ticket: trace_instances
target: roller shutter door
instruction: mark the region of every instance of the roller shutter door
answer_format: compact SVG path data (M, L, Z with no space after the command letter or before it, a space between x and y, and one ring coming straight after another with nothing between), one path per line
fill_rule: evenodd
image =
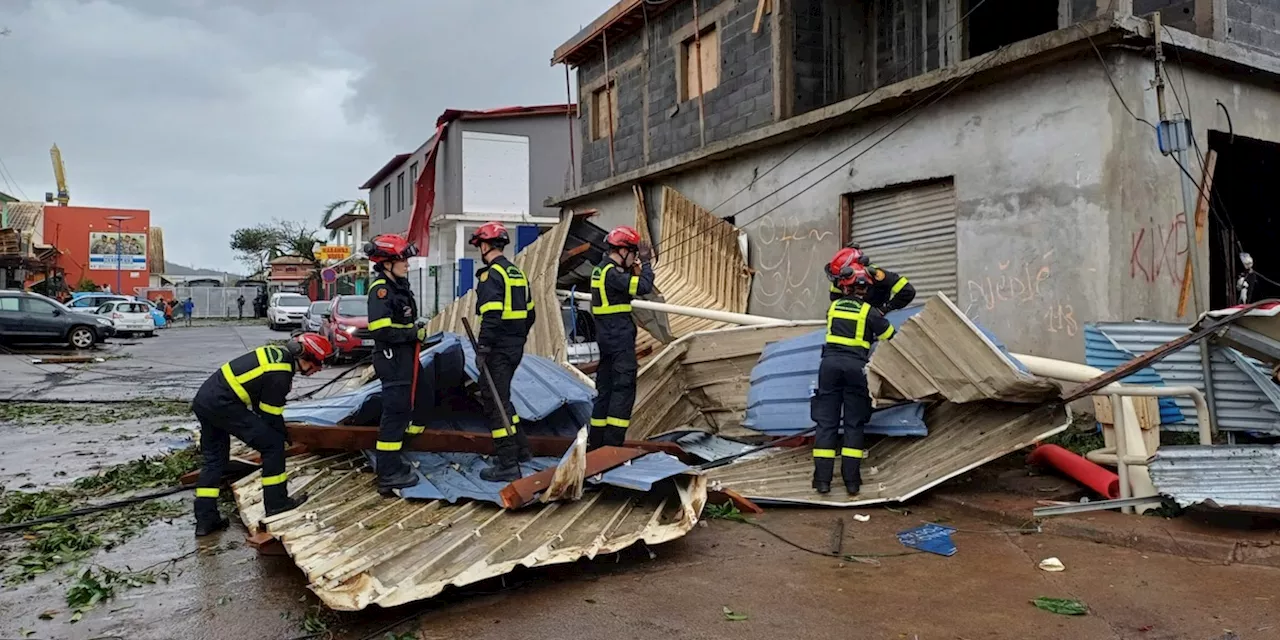
M949 180L885 189L852 195L852 238L877 265L906 276L917 290L917 299L922 300L936 292L943 292L954 301L957 297L956 201L953 180Z

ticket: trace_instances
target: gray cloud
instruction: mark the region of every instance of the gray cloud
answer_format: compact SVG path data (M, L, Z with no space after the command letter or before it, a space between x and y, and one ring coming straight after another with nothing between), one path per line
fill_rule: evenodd
M163 227L170 261L229 269L236 266L226 242L234 229L275 217L314 222L327 201L361 195L355 188L394 153L413 149L429 135L436 117L445 107L476 108L564 101L564 70L548 66L552 50L611 5L612 0L365 0L281 0L266 3L253 0L0 0L0 26L11 31L0 40L0 157L25 195L35 200L55 188L46 150L55 141L64 152L73 205L150 208L154 225Z

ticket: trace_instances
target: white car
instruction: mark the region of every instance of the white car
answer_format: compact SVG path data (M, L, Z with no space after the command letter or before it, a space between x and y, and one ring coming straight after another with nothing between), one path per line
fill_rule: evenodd
M134 334L142 334L148 337L154 336L156 328L152 313L152 307L146 303L128 300L113 300L103 304L95 311L96 315L105 317L111 321L117 335Z
M267 316L269 327L274 330L289 326L301 326L304 320L304 316L310 308L312 301L305 296L295 293L276 293L271 296L268 303Z

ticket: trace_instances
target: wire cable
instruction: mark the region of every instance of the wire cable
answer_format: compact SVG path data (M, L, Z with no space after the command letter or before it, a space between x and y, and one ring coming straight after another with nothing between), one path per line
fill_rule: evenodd
M0 533L21 530L47 523L55 522L100 512L124 507L194 489L195 484L176 486L103 504L94 505L36 519L0 526Z

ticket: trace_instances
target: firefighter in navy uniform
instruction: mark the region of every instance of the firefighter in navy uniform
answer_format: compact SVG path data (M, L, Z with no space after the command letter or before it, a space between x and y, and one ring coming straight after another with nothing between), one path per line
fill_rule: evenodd
M196 536L205 536L227 527L229 522L219 514L217 503L224 471L229 459L231 435L260 452L265 513L271 516L293 509L307 500L305 494L290 499L287 488L285 466L286 431L282 413L296 371L309 376L320 370L325 360L333 354L333 348L327 339L315 333L301 333L282 346L263 346L228 362L203 383L194 398L192 407L200 423L200 441L203 463L197 484L195 504Z
M387 491L409 487L418 483L418 476L400 454L406 434L415 435L426 429L423 425L412 424L414 375L419 366L418 346L425 336L425 328L418 321L418 308L407 278L409 258L417 255L417 248L399 235L383 233L364 246L364 252L373 264L376 274L368 293L368 326L374 341L373 364L376 375L382 384L381 398L382 410L377 438L375 464L379 489Z
M866 301L874 282L864 266L853 260L842 249L826 267L827 276L843 294L831 303L827 315L827 330L821 358L818 381L811 417L816 425L813 488L823 494L830 492L836 456L842 459L841 472L848 493L855 496L861 489L860 465L864 456L864 429L871 416L872 405L865 372L872 344L878 340L889 340L895 330L881 312ZM839 433L843 426L843 439Z
M511 481L520 478L519 462L531 459L527 436L520 427L520 419L510 399L512 379L522 359L525 342L536 318L535 306L531 296L529 283L522 271L502 253L510 241L508 231L499 222L489 222L479 227L472 235L469 242L480 251L483 267L477 272L476 311L481 317L478 338L477 366L482 372L487 369L510 423L506 423L482 380L482 396L486 410L492 418L495 455L491 465L479 474L486 481Z
M885 314L895 310L904 308L914 300L916 293L914 286L905 277L872 264L867 256L858 247L854 246L841 249L833 260L845 261L850 260L865 267L872 282L871 288L865 301ZM830 288L830 299L834 301L844 295L833 281Z
M650 265L651 251L633 227L621 226L609 232L605 241L610 250L600 265L593 269L591 280L591 310L595 321L600 360L596 375L596 394L591 417L588 444L589 449L605 446L621 446L624 441L635 399L638 364L635 352L637 328L631 314L632 298L653 292L654 275Z

